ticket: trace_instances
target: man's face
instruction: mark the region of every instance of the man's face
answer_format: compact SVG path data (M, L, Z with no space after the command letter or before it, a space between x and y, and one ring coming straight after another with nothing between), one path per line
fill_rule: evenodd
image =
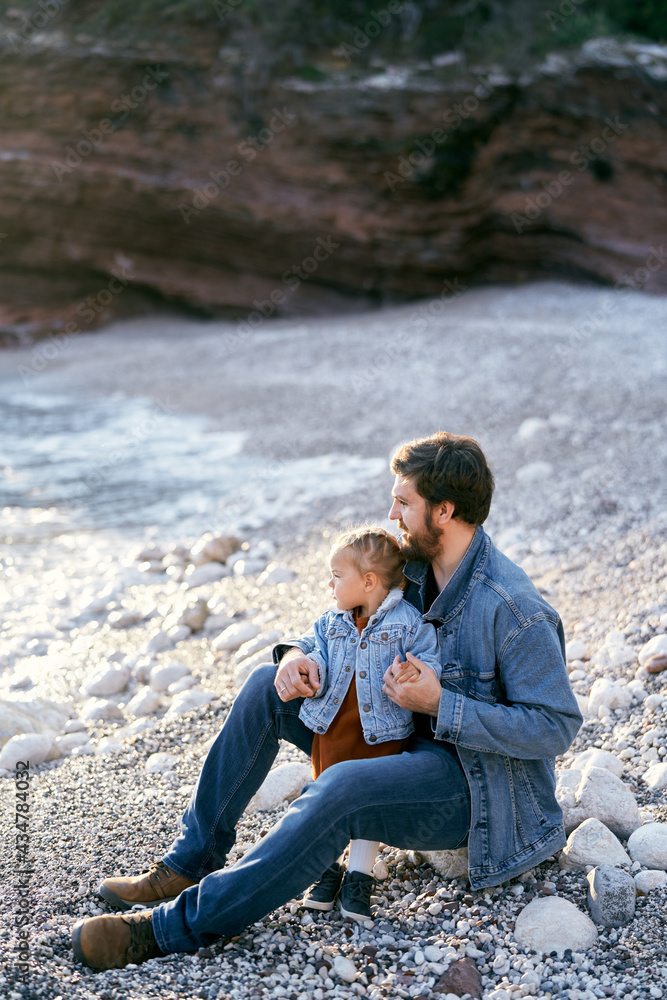
M399 539L402 553L410 560L432 562L440 551L441 530L434 525L432 512L426 500L418 494L410 478L396 476L392 493L393 503L388 515L389 519L397 521L402 533Z

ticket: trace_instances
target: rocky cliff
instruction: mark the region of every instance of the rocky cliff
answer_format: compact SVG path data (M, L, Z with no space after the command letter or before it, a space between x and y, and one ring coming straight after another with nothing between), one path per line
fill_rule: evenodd
M337 309L351 297L388 301L418 296L451 296L473 283L559 276L667 292L667 260L663 243L667 229L667 48L590 41L573 58L552 57L541 67L513 80L496 69L461 70L454 55L411 67L379 67L356 75L336 64L314 81L286 78L249 90L233 48L176 55L152 50L121 51L79 44L54 32L32 37L17 48L5 39L0 70L3 139L0 161L0 325L6 337L51 329L77 330L165 299L213 314L229 314L255 326L260 316Z

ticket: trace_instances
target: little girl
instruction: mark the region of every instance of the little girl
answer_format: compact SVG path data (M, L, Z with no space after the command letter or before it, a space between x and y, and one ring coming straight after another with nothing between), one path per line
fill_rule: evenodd
M313 731L312 762L314 779L328 767L340 761L400 754L406 737L414 730L411 713L395 705L383 691L383 676L390 666L405 661L408 650L440 675L441 669L435 631L403 597L405 559L395 537L379 526L361 527L342 534L335 542L330 555L330 585L337 605L314 623L315 648L306 654L318 665L320 687L312 697L304 699L299 717ZM379 843L353 839L350 844L347 874L336 861L304 895L303 906L322 911L331 911L338 893L342 915L362 921L371 919L370 896L375 882L371 875ZM418 676L415 668L404 668L404 681Z

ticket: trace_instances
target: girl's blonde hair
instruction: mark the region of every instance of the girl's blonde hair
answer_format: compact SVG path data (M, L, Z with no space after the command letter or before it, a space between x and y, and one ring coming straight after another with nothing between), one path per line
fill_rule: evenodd
M370 524L357 527L341 533L332 545L331 556L342 550L349 550L351 559L361 574L371 571L376 573L384 586L389 590L396 587L403 589L406 582L402 572L406 562L396 537L381 526Z

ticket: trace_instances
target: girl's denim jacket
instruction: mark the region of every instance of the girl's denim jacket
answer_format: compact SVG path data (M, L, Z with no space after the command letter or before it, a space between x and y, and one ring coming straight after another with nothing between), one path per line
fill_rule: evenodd
M425 623L418 611L404 599L401 588L394 588L388 595L360 634L350 610L329 610L316 621L313 629L315 645L302 647L318 665L320 687L315 697L304 699L299 715L306 726L317 733L325 733L338 711L354 673L361 721L365 743L374 744L407 737L414 729L412 713L395 705L382 690L384 674L398 654L403 662L408 650L429 666L439 677L441 672L436 633L432 625Z
M442 688L438 716L431 719L434 740L455 747L470 788L471 820L468 839L470 883L476 889L498 884L535 866L564 846L566 840L561 811L555 796L555 756L566 752L583 721L566 672L563 628L559 617L523 572L493 545L483 528L478 525L468 550L452 578L430 607L425 607L428 564L409 562L404 571L408 581L404 597L437 629ZM312 635L301 642L289 642L309 654L314 645Z

